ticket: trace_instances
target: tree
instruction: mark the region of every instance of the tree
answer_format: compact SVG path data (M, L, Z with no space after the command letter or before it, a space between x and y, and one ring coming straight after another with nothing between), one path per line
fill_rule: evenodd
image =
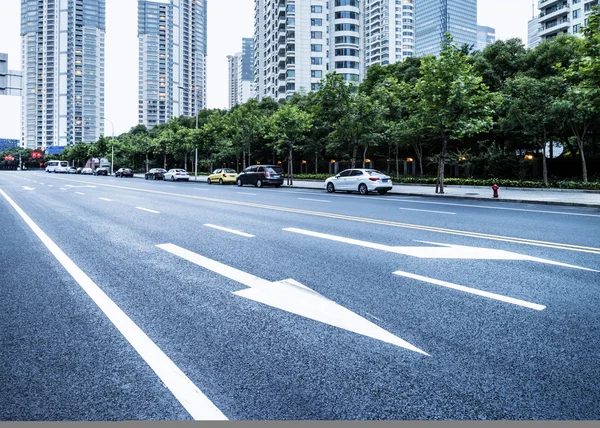
M267 124L267 136L273 141L272 146L279 153L283 153L287 152L288 158L288 184L293 185L293 152L297 145L303 141L312 128L312 115L301 110L296 105L286 104L272 115Z
M508 126L520 129L531 138L542 151L543 178L544 184L548 187L548 175L546 157L546 145L556 127L555 104L564 90L564 79L557 77L548 77L544 79L538 79L526 76L520 76L508 81L504 93L505 113Z
M482 82L482 78L475 73L472 66L456 44L452 44L452 37L447 33L446 38L447 43L442 44L442 49L439 59L432 56L428 56L422 59L421 75L414 88L414 96L416 100L414 113L417 117L422 128L429 129L440 137L441 143L438 173L439 193L444 193L444 175L445 159L450 141L455 141L491 129L493 122L493 116L496 107L500 101L498 94L489 92L488 87Z

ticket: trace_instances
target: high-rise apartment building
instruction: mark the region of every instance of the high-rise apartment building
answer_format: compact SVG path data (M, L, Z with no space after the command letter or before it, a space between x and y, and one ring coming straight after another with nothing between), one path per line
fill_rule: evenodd
M0 53L0 95L4 95L21 96L22 92L22 74L20 71L8 70L8 54Z
M206 107L207 0L138 0L139 79L139 123L151 128L158 124L165 123L172 117L184 116L194 116L202 109Z
M21 0L22 65L23 85L21 131L21 145L28 148L60 146L82 142L89 143L97 141L104 130L104 70L105 48L105 0Z
M538 19L539 27L537 32L541 42L549 40L563 34L579 34L583 26L587 25L587 17L591 12L592 7L598 5L598 0L540 0L539 5L540 13Z
M414 55L415 51L415 15L414 0L364 0L364 37L365 67L375 64L385 65L397 62Z
M441 51L441 45L445 40L444 35L447 31L452 35L454 42L461 46L465 44L477 48L477 0L415 0L415 55L420 56L431 54L438 55Z
M237 105L242 104L253 97L254 69L254 39L245 37L242 41L243 48L241 52L228 56L229 72L228 71L229 110Z
M528 42L527 46L529 49L533 49L539 45L541 41L541 39L539 35L540 31L539 18L534 16L528 23Z
M255 24L255 63L255 94L258 99L269 97L282 101L296 92L304 93L318 89L320 81L327 72L335 71L342 75L345 81L359 83L364 73L364 65L362 41L363 30L362 23L363 0L255 0L254 20Z
M476 48L478 51L482 51L489 45L495 43L496 39L495 29L487 26L478 25L477 30L477 44Z

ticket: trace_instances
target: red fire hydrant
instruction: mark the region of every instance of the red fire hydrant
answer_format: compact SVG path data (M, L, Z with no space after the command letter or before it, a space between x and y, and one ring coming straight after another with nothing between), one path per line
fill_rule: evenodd
M493 192L493 196L494 198L498 198L499 196L498 189L499 191L499 186L496 184L495 183L492 187Z

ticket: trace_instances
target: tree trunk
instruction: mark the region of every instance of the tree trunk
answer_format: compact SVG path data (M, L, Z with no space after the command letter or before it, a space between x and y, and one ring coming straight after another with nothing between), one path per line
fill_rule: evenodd
M353 153L351 161L351 167L352 169L356 168L356 158L357 154L358 146L357 144L354 144L353 149Z
M316 152L315 155L315 174L318 174L318 152Z
M289 185L293 185L293 157L292 159L293 154L293 150L290 146L289 150L288 161L288 167L289 175L288 173L289 178L288 179L288 183Z
M399 143L397 140L396 145L395 157L396 169L396 177L400 177L399 160Z
M146 155L146 173L147 173L149 169L148 170L149 161L148 157L148 153L144 154Z
M188 169L187 168L187 154L188 156L187 150L184 154L184 168L187 172Z
M583 182L587 183L588 181L588 177L586 161L584 151L583 140L580 141L578 138L578 144L581 158L582 166L582 170Z
M242 163L242 169L245 169L246 167L246 153L244 148L243 152Z
M447 149L447 140L446 135L442 134L443 145L442 146L442 150L440 154L439 169L438 173L439 191L440 194L444 194L444 175L445 161L445 157Z
M546 156L546 146L547 136L545 126L544 129L544 139L541 145L542 151L542 155L543 177L544 185L547 186L549 185L548 180L548 174Z
M164 156L164 169L167 169L167 155L165 151Z
M363 155L363 169L367 168L366 167L366 159L368 147L368 145L366 145L364 146Z

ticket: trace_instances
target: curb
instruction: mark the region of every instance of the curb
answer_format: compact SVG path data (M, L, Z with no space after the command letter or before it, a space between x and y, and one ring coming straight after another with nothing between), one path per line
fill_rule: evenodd
M494 202L502 202L545 205L582 207L585 208L596 208L600 209L600 204L592 204L569 202L533 200L511 199L500 198L496 199L492 198L466 196L452 195L441 195L422 193L401 193L392 191L388 191L388 195L401 196L422 197L442 199L468 200ZM289 186L284 184L281 188L291 188L313 190L317 191L322 189L308 186L296 185ZM574 193L585 192L577 189L556 189L557 191L564 191L575 190ZM191 183L195 182L205 184L205 181L201 180L194 181L191 176L189 182ZM134 178L144 179L144 176L134 176ZM471 188L475 186L460 186L463 187ZM314 180L308 182L323 182ZM515 190L515 188L510 188L511 190ZM526 189L529 190L536 190L534 189ZM591 193L596 193L592 191Z

